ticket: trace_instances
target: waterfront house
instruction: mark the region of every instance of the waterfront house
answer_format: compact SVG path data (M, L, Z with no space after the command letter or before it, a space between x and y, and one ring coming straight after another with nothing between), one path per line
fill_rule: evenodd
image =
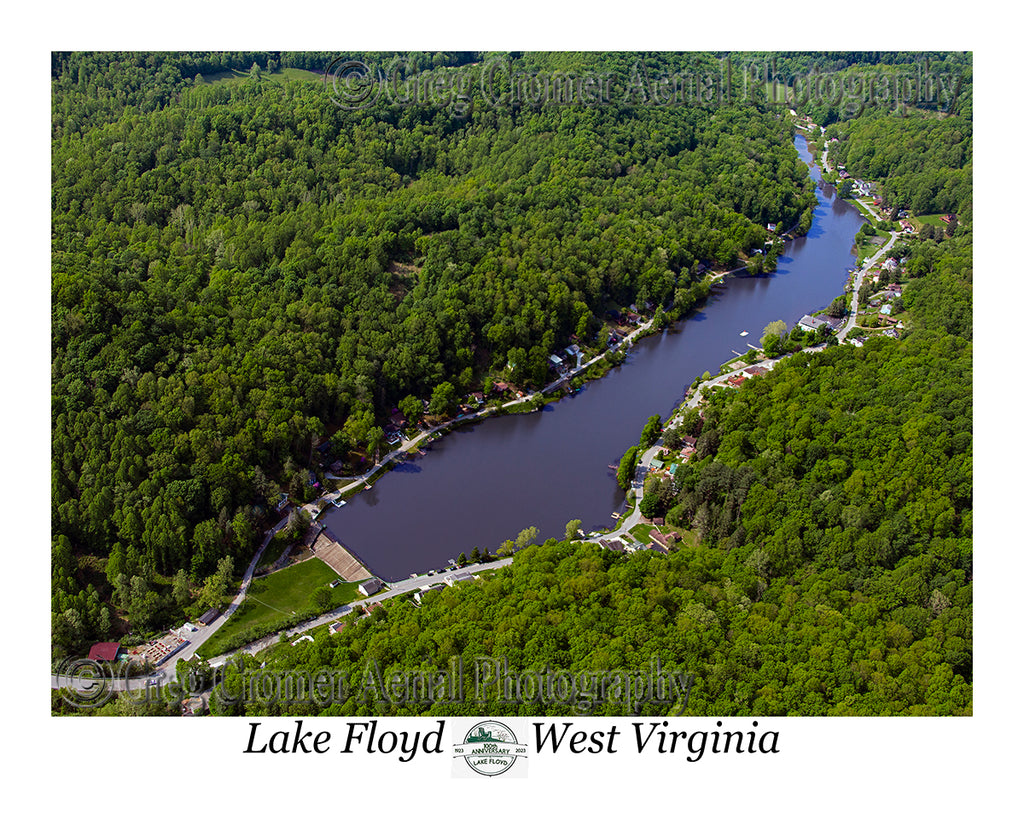
M383 587L381 581L376 578L369 578L361 583L358 587L358 590L361 595L370 596L380 590Z
M809 332L816 332L819 327L824 325L828 326L828 322L819 317L814 317L805 314L798 323L798 327Z

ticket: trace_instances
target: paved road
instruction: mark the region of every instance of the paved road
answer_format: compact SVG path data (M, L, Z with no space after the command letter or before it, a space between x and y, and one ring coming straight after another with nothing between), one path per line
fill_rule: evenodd
M427 587L445 586L446 580L455 571L417 575L388 585L387 589L369 597L341 607L284 631L275 633L234 652L207 659L212 667L223 665L231 656L240 653L254 654L261 650L279 642L282 633L289 639L326 625L352 612L354 606L366 606ZM211 626L198 640L194 640L184 649L171 657L147 678L143 677L128 683L122 679L108 680L104 683L109 691L124 691L129 684L133 691L144 688L149 684L158 688L168 686L175 678L175 666L178 659L187 659L193 656L197 648L217 629ZM88 679L51 675L51 688L72 688L79 691L90 691L97 683ZM474 575L487 571L510 566L514 558L508 557L484 563L470 564L460 570ZM250 570L243 586L247 587L251 574ZM251 571L258 560L258 555L250 566ZM272 533L268 533L264 546L268 543ZM235 602L239 602L244 596L240 593ZM227 618L218 618L218 624ZM236 607L233 602L231 612Z
M887 253L897 241L899 234L894 231L884 246L871 257L864 262L855 275L852 299L848 319L837 335L838 340L841 344L856 324L856 318L859 307L859 291L862 285L865 274L883 254Z
M327 625L352 612L354 607L359 606L365 607L398 596L429 587L437 587L444 586L448 578L457 571L467 572L474 575L487 571L511 565L513 559L509 557L485 563L470 564L461 569L438 573L432 575L422 574L389 584L387 589L371 596L343 606L291 628L268 636L237 651L209 659L210 666L219 666L236 653L246 653L253 654L278 642L282 632L289 639L308 632L316 628Z

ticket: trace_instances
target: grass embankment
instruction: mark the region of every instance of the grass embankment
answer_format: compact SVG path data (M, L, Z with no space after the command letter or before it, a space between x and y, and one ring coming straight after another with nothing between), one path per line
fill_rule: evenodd
M278 83L289 80L309 80L323 82L322 75L304 69L285 67L272 72L262 71L260 75L263 80ZM210 84L240 82L246 79L250 76L249 72L236 69L202 75L203 83Z
M261 637L298 624L304 620L353 601L358 596L357 583L343 583L331 590L328 584L339 577L332 569L320 560L313 558L253 581L243 604L203 646L203 657L213 657L235 649ZM319 588L329 592L319 604L313 599Z

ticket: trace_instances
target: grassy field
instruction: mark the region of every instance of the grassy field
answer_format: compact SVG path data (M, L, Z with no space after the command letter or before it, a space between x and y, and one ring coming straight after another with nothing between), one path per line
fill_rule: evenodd
M933 227L944 230L947 225L941 220L942 214L931 214L929 215L918 215L911 217L910 221L918 227L918 229L925 224L931 224Z
M645 544L651 543L650 531L655 527L649 524L638 524L628 531L630 532L638 542Z
M263 71L261 75L265 80L279 83L288 80L305 80L322 81L321 75L302 69L287 67L271 73ZM203 75L204 83L213 84L227 82L238 82L248 77L249 71L232 70Z
M313 593L338 578L337 573L315 557L253 581L243 604L204 646L203 656L211 657L220 654L235 636L249 630L272 630L275 625L307 612L312 616L315 612L312 600ZM332 590L329 610L350 602L358 596L357 583L343 583Z

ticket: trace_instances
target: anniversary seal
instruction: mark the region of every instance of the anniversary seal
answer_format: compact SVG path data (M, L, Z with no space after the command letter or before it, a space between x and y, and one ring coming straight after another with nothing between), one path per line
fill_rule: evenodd
M503 723L488 720L474 725L467 734L462 744L456 744L453 749L455 756L463 758L468 766L477 773L486 776L496 776L504 773L511 769L517 759L527 755L527 747L519 743L513 731Z

